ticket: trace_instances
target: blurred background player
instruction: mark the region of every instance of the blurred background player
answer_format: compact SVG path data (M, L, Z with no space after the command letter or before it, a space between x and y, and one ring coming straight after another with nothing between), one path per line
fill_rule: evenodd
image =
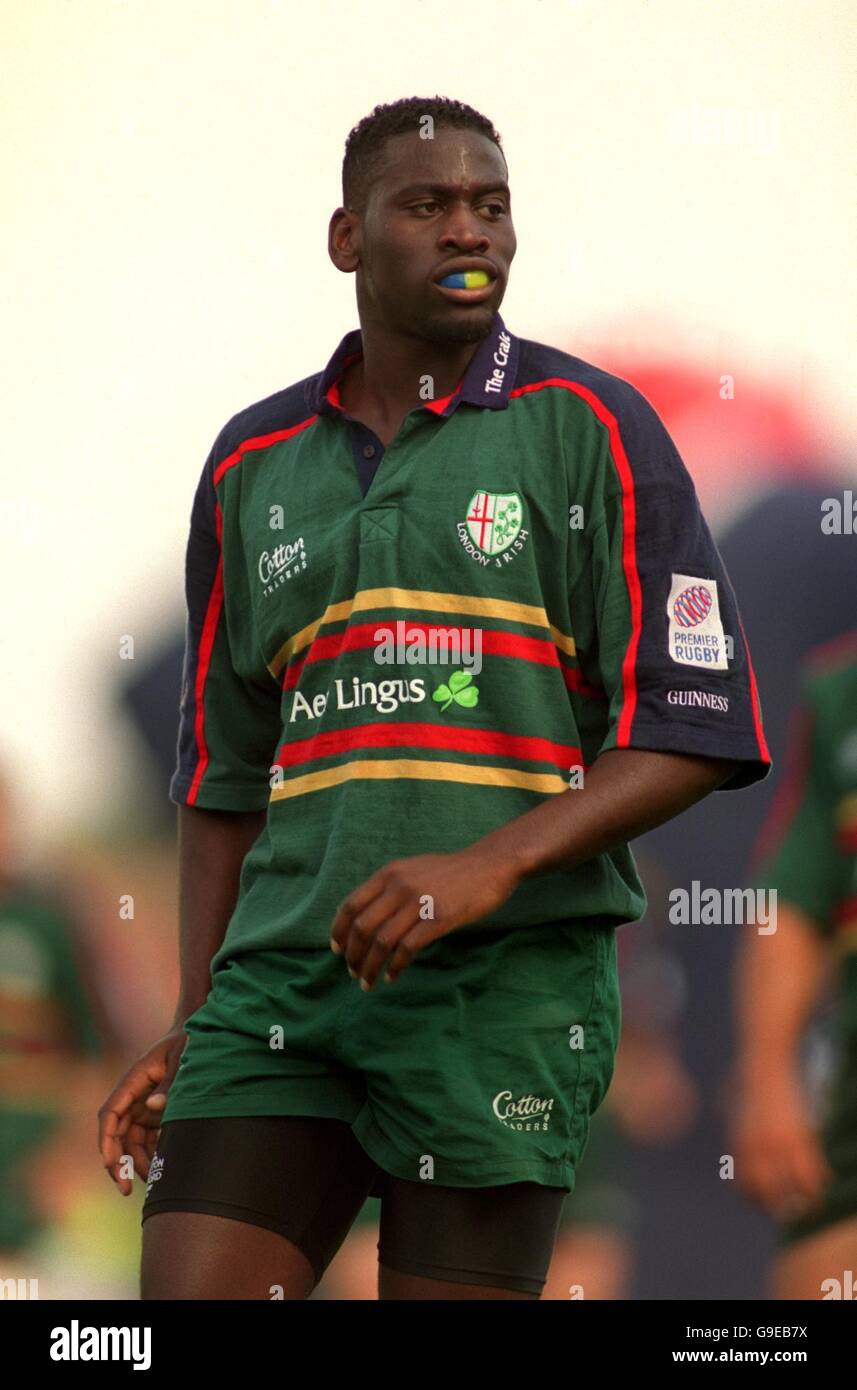
M116 1037L86 934L75 914L63 903L57 882L21 865L13 833L16 817L8 774L0 770L0 1278L32 1278L40 1268L38 1249L52 1222L60 1218L75 1187L74 1141L78 1119L86 1116L105 1075L96 1064L103 1060L116 1065Z
M741 955L738 987L741 1039L739 1075L740 1099L734 1130L736 1178L743 1191L760 1203L779 1224L779 1247L771 1273L772 1294L780 1299L817 1299L830 1295L826 1280L837 1280L838 1297L850 1299L857 1266L857 631L817 652L804 669L789 780L782 789L760 847L765 887L777 893L775 934L747 933ZM801 1075L801 1042L832 974L835 994L834 1036L835 1074L824 1098L814 1097L818 1118L814 1124Z
M644 359L601 352L611 370L638 382L664 420L685 458L711 522L717 546L741 600L742 616L762 697L766 736L775 767L782 766L801 664L812 648L842 635L854 620L842 595L857 593L857 549L853 535L821 531L825 500L840 496L852 471L813 418L810 398L785 379L762 378L743 363L736 366L734 399L723 399L718 388L719 367L654 356ZM695 1122L654 1150L635 1144L630 1153L630 1180L640 1216L630 1298L759 1298L773 1247L772 1229L761 1211L734 1199L733 1185L719 1177L734 1105L734 1018L730 1002L735 956L746 929L743 925L671 925L662 894L657 943L682 994L676 1047L697 1092ZM693 881L722 892L754 883L749 857L770 810L776 784L769 778L748 789L738 817L718 797L634 842L634 853L671 888L689 888ZM650 1007L656 1008L660 987L649 991Z

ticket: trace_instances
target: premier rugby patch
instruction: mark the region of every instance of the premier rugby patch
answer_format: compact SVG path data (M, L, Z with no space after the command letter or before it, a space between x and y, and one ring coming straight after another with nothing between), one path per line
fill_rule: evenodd
M720 615L717 581L672 573L672 584L667 602L669 655L678 665L709 670L728 670L726 643Z

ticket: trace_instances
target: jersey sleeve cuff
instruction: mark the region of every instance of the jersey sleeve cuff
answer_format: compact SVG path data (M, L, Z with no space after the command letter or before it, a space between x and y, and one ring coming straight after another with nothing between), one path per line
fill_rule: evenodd
M710 729L703 730L689 725L661 727L640 727L635 724L630 743L625 746L636 750L674 753L711 758L718 758L739 763L732 776L716 790L721 791L740 790L763 780L770 772L771 762L762 757L755 739L748 736L735 736L724 732L720 738L713 738Z
M174 775L170 783L168 795L171 802L177 805L192 805L197 808L242 811L266 811L271 797L266 783L262 788L245 784L206 786L200 786L192 802L189 798L193 779L185 776Z

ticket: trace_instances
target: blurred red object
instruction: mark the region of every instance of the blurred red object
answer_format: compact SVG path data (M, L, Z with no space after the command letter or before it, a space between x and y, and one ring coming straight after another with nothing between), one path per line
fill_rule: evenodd
M721 523L743 510L759 493L785 482L827 477L839 471L828 437L822 437L810 405L799 400L797 386L786 381L778 387L761 381L747 370L733 373L732 398L720 394L724 388L722 367L705 367L614 351L606 344L589 350L589 360L632 383L650 402L664 422L694 479L705 514Z

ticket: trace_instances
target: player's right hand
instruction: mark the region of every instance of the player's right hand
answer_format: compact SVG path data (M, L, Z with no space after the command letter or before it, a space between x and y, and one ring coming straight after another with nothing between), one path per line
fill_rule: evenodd
M763 1095L758 1089L743 1098L732 1132L732 1146L735 1162L735 1180L744 1194L760 1204L778 1222L795 1219L814 1209L834 1176L816 1134L806 1118L804 1102L794 1087L773 1087Z
M133 1180L121 1171L122 1157L131 1157L135 1174L146 1179L155 1150L168 1090L177 1070L180 1058L187 1041L187 1034L180 1026L167 1033L126 1072L98 1112L99 1128L99 1148L104 1165L124 1197L133 1191Z

